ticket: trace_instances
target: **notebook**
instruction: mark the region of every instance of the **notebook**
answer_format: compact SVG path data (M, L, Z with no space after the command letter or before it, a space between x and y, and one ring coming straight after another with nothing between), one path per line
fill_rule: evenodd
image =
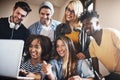
M25 79L30 80L34 78L29 77L25 77L19 76L20 64L21 64L22 54L23 50L24 42L23 40L16 40L8 39L10 40L6 39L0 39L0 76L4 76L9 77L20 79Z

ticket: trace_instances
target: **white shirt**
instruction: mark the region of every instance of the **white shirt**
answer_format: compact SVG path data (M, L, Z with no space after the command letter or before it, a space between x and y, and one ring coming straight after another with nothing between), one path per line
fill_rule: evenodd
M40 35L48 36L51 40L52 42L54 39L54 32L51 26L48 26L42 25L42 31L41 29Z

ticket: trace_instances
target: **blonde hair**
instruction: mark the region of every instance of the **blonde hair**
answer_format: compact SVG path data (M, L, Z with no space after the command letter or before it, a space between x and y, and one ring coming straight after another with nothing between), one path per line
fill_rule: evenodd
M75 15L74 20L75 23L79 23L78 18L83 11L83 6L81 2L82 1L76 0L71 0L66 7L70 5L71 4L73 6ZM65 14L64 12L63 20L62 20L65 24L66 22Z
M75 48L72 40L69 38L65 36L59 36L56 41L59 40L61 40L65 45L67 50L67 54L65 54L65 56L63 58L62 70L63 74L63 80L67 79L66 78L76 74L76 69L77 71L76 67L77 63L76 63L78 59L75 54L76 54ZM56 45L56 42L55 43Z

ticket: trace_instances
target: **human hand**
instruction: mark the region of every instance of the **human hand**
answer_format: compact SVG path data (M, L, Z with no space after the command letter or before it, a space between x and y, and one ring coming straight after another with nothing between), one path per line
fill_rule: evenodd
M80 52L77 54L77 57L80 59L85 59L86 58L84 54Z
M46 61L43 61L43 63L41 67L43 72L47 75L50 75L52 72L52 65L47 63Z
M25 76L27 77L31 77L35 78L36 76L34 73L30 72Z
M26 70L22 69L20 69L19 74L21 76L26 76L28 73Z

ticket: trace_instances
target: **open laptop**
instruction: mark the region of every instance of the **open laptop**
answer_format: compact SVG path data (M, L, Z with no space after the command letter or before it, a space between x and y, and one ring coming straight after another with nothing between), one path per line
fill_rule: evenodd
M24 41L22 40L14 40L8 39L10 40L6 39L0 39L0 76L11 77L11 78L24 79L30 80L34 78L28 77L17 76L19 75L20 66L22 57L23 48L24 44Z

